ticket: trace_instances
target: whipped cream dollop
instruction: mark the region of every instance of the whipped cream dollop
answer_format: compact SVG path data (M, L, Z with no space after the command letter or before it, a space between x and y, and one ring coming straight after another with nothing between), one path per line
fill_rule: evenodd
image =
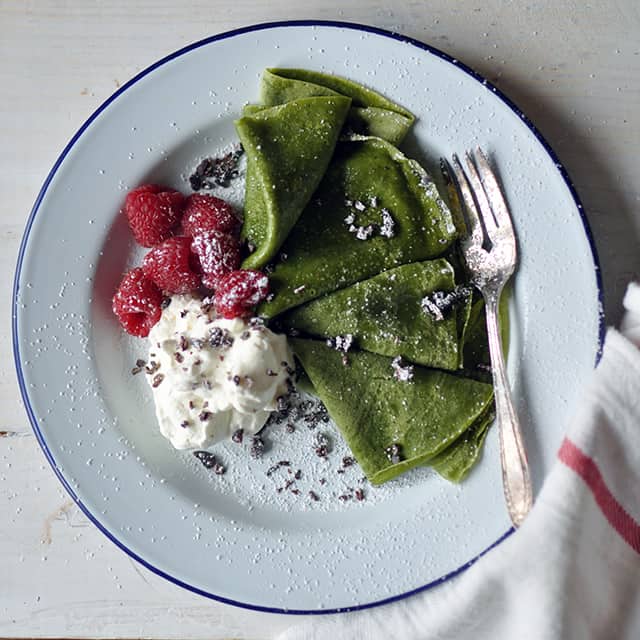
M160 431L178 449L203 448L229 437L240 428L246 434L255 434L263 427L271 412L277 409L278 398L287 395L291 389L294 370L294 360L284 335L275 334L255 318L251 320L217 318L211 304L191 296L175 295L162 313L161 318L149 333L149 365L154 371L148 378L153 394Z

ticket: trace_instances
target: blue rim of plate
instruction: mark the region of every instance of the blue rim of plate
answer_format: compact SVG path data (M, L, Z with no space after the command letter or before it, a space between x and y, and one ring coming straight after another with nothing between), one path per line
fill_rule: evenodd
M325 20L293 20L262 23L232 30L206 38L186 46L153 63L123 85L100 105L78 130L68 143L52 167L37 197L28 219L19 250L13 288L12 307L12 333L14 358L20 391L28 416L36 437L46 457L63 486L87 518L111 541L130 556L151 571L178 586L216 601L247 609L263 612L298 615L320 615L360 610L395 602L439 585L457 576L512 534L514 529L509 529L491 545L461 566L429 583L398 595L368 603L345 607L322 610L304 610L269 607L232 600L203 590L180 580L149 563L127 547L102 525L77 496L58 468L41 432L31 405L22 373L17 324L17 303L22 265L32 226L42 201L53 178L64 159L87 128L118 96L159 67L191 51L214 42L234 37L241 34L285 27L328 27L365 32L385 37L414 46L447 62L466 73L492 92L514 112L541 144L554 163L569 190L579 213L592 254L598 294L598 315L599 337L595 365L600 359L604 342L605 329L601 270L593 236L580 199L566 170L547 141L517 105L484 77L458 60L438 49L412 38L376 27L355 23Z

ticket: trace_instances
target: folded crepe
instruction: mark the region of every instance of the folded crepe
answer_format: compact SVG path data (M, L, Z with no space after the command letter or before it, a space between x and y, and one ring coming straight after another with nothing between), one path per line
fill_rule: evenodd
M470 292L456 286L454 268L445 258L407 264L389 270L345 288L315 299L280 316L279 323L283 328L326 339L348 336L357 348L392 357L399 355L412 362L426 366L451 370L459 369L462 365L463 344L471 297ZM435 294L448 303L437 309L443 315L436 315L423 301L431 299Z
M402 264L430 259L442 255L456 238L456 231L450 213L429 176L418 163L404 156L398 149L380 138L354 136L337 144L333 159L318 188L282 246L277 262L269 269L272 298L258 308L259 315L273 317L289 309Z
M493 392L491 385L443 371L414 366L412 379L403 382L395 377L391 358L359 350L348 353L346 365L341 353L316 340L293 339L292 346L318 396L324 403L368 479L374 484L385 482L413 467L433 462L439 472L455 482L461 480L476 460L490 420Z
M273 258L296 222L326 172L351 103L350 97L337 96L303 98L265 109L235 121L236 129L246 153L247 164L243 236L255 249L244 262L243 268L261 268Z
M377 136L397 144L403 139L415 119L410 112L379 94L357 83L333 75L296 69L266 69L262 76L260 90L262 105L246 105L243 117L236 122L236 129L247 154L247 168L243 236L254 250L242 265L246 268L262 268L273 258L313 193L326 170L341 131Z
M345 126L346 132L380 137L395 145L400 145L415 119L412 113L378 93L360 84L341 77L320 72L298 69L272 68L264 70L260 85L260 97L261 105L246 105L244 114L253 113L265 107L281 104L304 97L341 95L351 98L352 101Z
M435 469L439 474L450 482L459 483L465 479L479 458L490 426L495 418L495 413L492 403L469 429L443 451L430 460L427 465Z

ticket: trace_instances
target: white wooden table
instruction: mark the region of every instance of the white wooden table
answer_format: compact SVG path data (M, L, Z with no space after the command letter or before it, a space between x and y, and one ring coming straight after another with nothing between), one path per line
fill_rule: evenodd
M587 4L570 0L460 2L403 0L356 0L344 2L275 0L269 2L218 0L178 3L174 1L67 2L6 0L0 4L0 272L4 274L0 286L0 569L0 637L32 637L269 638L293 622L291 618L248 611L212 602L177 588L137 565L88 523L59 485L32 435L15 380L10 334L10 307L12 276L23 227L42 182L66 142L91 112L123 82L161 56L205 36L252 23L295 18L333 19L365 23L395 30L434 45L470 65L494 82L530 116L565 164L585 205L602 263L608 322L616 322L626 281L640 274L640 181L638 177L640 140L640 9L637 0L609 0Z

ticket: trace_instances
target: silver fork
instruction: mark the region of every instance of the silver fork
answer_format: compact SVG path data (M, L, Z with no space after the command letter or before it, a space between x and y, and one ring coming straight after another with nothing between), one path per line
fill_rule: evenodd
M455 201L457 193L461 194L464 208L456 200L452 207L458 228L467 229L467 235L460 241L465 264L473 285L480 291L485 301L487 329L491 360L497 418L499 429L503 484L506 503L511 520L515 527L519 527L532 506L532 490L529 470L522 433L512 400L504 362L498 311L500 298L504 286L514 272L517 257L515 233L507 206L496 178L483 152L478 147L474 154L466 153L467 174L463 169L457 155L452 155L452 164L457 190L451 179L446 161L442 162L443 174Z

